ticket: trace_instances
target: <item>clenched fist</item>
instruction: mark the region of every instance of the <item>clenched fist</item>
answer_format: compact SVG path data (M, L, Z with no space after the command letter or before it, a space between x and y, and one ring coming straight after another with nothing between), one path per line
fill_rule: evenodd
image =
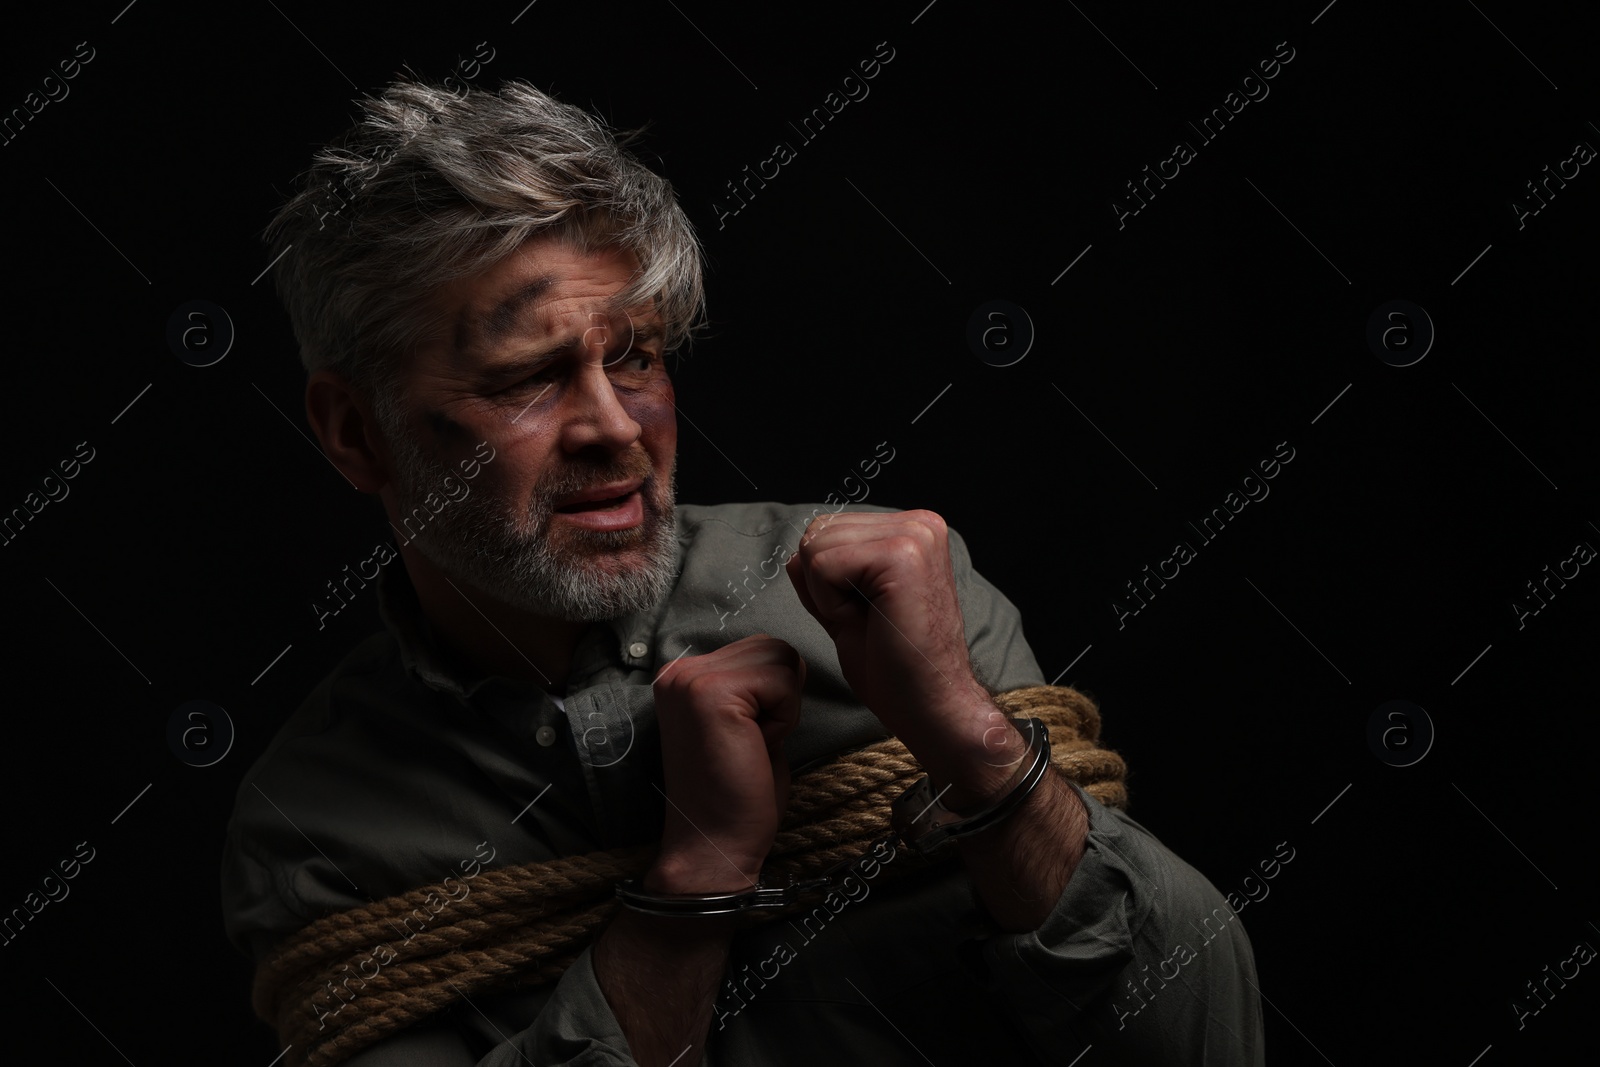
M706 893L744 890L755 884L775 836L788 798L789 768L781 744L798 722L806 662L784 641L758 633L701 656L682 657L659 670L654 686L668 804L660 853L642 883L649 892Z
M853 692L902 741L934 779L950 788L948 805L979 804L1002 792L1027 746L973 675L950 553L948 530L941 516L926 510L889 513L842 513L813 520L785 567L800 601L834 641L841 669Z

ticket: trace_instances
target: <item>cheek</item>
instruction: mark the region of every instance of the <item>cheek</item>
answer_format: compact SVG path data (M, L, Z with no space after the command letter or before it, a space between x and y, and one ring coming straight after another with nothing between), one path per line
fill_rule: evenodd
M527 426L509 427L490 440L496 451L494 460L483 466L465 503L469 505L481 499L479 506L491 507L500 512L511 511L519 514L527 509L542 476L547 474L555 442L550 433L531 420L527 420Z
M670 382L660 389L637 397L629 406L629 414L641 427L642 443L655 459L664 463L675 453L677 429L674 390Z

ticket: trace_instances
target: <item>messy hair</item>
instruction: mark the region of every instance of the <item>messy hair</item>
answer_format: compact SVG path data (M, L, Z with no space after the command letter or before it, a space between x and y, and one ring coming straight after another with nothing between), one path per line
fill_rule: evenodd
M422 81L400 80L358 102L363 112L352 128L316 152L297 190L270 222L262 237L270 246L277 289L289 315L305 370L334 369L371 398L381 416L394 416L403 366L418 344L438 334L429 299L439 287L492 266L533 236L555 236L585 253L608 247L632 252L640 267L611 304L619 311L653 301L663 320L668 351L685 344L701 323L704 310L702 249L671 185L628 152L631 135L616 135L604 121L520 81L507 81L495 92L473 89L454 91Z

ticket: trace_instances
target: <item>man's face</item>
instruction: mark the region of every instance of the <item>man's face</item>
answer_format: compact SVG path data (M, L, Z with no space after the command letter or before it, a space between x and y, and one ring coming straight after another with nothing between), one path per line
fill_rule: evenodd
M445 327L438 339L418 349L402 382L397 414L383 426L394 463L394 494L402 536L457 584L465 581L503 602L539 615L583 622L617 617L652 606L670 589L675 565L674 486L676 429L673 388L665 367L659 319L649 305L624 314L608 314L603 302L626 285L637 261L611 249L586 255L552 239L536 239L488 271L447 285L435 299ZM495 455L469 483L458 466L485 440ZM423 504L429 493L445 499L452 478L454 498L435 513Z

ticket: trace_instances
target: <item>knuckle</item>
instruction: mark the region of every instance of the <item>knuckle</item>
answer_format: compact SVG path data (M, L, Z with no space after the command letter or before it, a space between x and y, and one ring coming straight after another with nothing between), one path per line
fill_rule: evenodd
M724 686L722 676L716 673L702 673L693 676L680 683L678 688L680 693L691 706L697 707L712 703L719 697Z
M677 661L665 664L657 670L653 685L665 693L677 693L682 691L686 684L702 673L698 664L691 663L686 657Z
M908 562L915 562L923 556L924 547L916 537L909 535L900 535L889 539L886 548L893 558Z

